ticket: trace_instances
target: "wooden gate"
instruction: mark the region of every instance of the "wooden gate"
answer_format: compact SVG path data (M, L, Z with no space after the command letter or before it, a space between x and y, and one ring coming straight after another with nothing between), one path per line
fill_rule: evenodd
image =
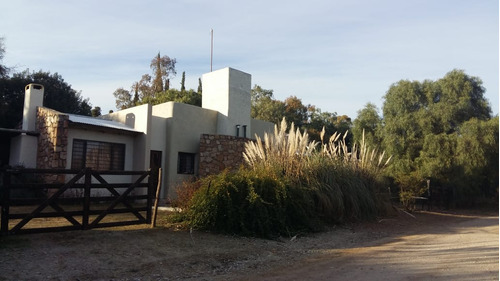
M0 186L1 221L0 231L1 235L12 234L72 230L83 230L101 227L119 226L136 224L151 223L152 203L154 199L156 187L152 184L151 171L95 171L89 168L80 170L28 169L8 169L0 170L2 174Z

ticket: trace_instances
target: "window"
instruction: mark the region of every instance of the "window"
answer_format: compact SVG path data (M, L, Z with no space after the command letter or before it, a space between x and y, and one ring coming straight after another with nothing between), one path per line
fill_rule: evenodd
M194 174L195 153L189 153L179 152L178 155L178 160L177 173L180 174Z
M97 170L124 170L125 154L125 144L103 142L75 139L73 141L72 159L71 168L74 169L91 168Z

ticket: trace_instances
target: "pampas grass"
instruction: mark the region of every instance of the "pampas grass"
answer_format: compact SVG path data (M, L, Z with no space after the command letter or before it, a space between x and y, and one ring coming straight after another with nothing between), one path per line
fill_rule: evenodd
M265 134L264 139L257 138L256 142L248 142L245 148L244 158L249 167L267 173L272 173L278 177L283 177L290 185L307 190L314 201L317 214L325 220L331 222L369 218L376 216L380 198L377 194L384 190L383 186L375 182L385 167L389 164L391 157L386 157L384 152L379 153L377 149L370 149L364 140L364 134L361 142L349 148L346 143L347 132L343 135L336 133L331 136L327 143L324 142L325 129L321 133L321 147L316 141L310 141L307 133L295 128L293 122L288 131L286 121L284 118L279 127L275 125L274 134Z
M349 149L346 144L346 135L334 134L327 143L323 143L324 129L321 134L321 143L309 140L308 134L297 129L292 123L289 129L284 118L281 124L275 126L274 134L265 134L263 138L246 144L243 156L247 165L234 172L225 171L199 180L199 187L187 205L183 217L191 227L226 233L263 237L292 236L300 232L321 230L325 224L337 223L375 218L383 209L381 204L385 199L379 195L381 190L385 190L379 179L380 172L390 160L384 154L367 147L363 141Z

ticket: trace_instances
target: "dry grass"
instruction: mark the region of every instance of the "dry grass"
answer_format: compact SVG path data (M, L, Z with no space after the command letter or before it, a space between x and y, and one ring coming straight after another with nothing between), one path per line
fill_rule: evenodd
M304 168L310 165L313 156L318 153L317 147L319 143L315 141L309 141L309 137L306 132L302 133L291 124L290 130L288 130L286 121L284 118L279 126L275 125L274 134L265 134L263 140L258 136L256 142L248 142L245 147L244 158L247 164L251 167L264 167L268 169L279 169L288 176L296 177L301 175ZM352 148L349 148L346 143L347 132L342 136L337 132L332 135L327 143L324 143L325 128L324 127L320 135L322 141L321 145L320 156L336 161L340 161L345 166L354 170L365 171L372 173L378 173L389 164L391 157L386 157L385 151L381 153L375 148L371 148L365 143L364 131L362 141L358 144L354 144Z

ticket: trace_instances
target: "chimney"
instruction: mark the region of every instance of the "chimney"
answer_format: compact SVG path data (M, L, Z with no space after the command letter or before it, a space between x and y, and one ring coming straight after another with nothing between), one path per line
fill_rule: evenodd
M25 87L25 96L23 116L22 130L31 131L36 131L36 110L38 106L43 106L44 86L37 84L30 84Z
M23 133L11 139L9 165L14 166L20 165L26 168L36 168L38 140L37 136L30 135ZM44 86L37 84L30 84L25 87L25 97L23 114L22 131L36 131L36 121L37 107L43 105Z

